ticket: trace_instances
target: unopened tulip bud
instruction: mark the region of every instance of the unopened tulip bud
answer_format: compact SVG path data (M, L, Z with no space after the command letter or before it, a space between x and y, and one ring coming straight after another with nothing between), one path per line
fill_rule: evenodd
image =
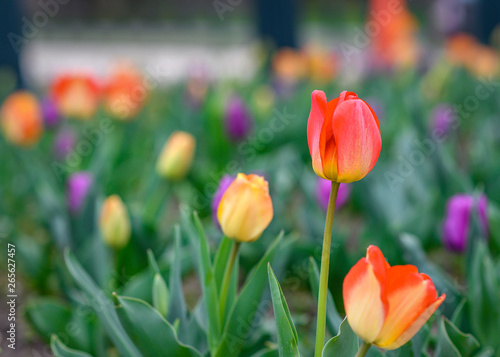
M60 119L60 116L56 105L54 101L50 98L45 98L41 103L41 107L43 119L45 126L50 128L55 126L59 123Z
M240 173L227 189L221 199L218 209L218 220L223 232L229 238L241 242L252 242L259 238L262 233L270 223L273 217L273 208L271 198L268 191L268 184L263 177L253 174L247 175Z
M43 132L43 120L40 106L35 96L28 92L24 91L19 91L13 93L7 97L2 106L0 112L0 122L2 130L6 139L13 144L27 147L36 144L39 140Z
M85 202L86 199L93 182L93 177L91 173L87 172L78 172L69 176L67 186L67 202L69 210L73 215L79 212Z
M168 308L170 300L170 296L168 288L162 276L157 272L154 277L153 284L152 294L153 306L159 311L162 316L166 317L168 313Z
M464 194L458 194L449 199L446 206L446 213L442 233L442 239L445 246L449 250L461 253L466 250L471 223L473 218L475 203L475 196ZM481 232L487 238L489 229L487 214L487 199L485 195L482 195L477 202L477 210Z
M73 129L69 128L64 128L59 130L54 139L53 146L53 151L54 155L58 160L62 160L66 159L67 155L72 152L75 148L77 140L77 133Z
M436 135L441 136L445 136L449 131L456 118L455 117L455 112L453 108L448 104L442 103L435 107L432 112L431 117L432 124L432 128L435 132Z
M194 155L196 142L194 137L189 133L177 131L173 133L168 139L161 152L157 162L156 169L159 175L167 179L174 180L180 180L185 177L191 165Z
M325 93L316 89L312 94L312 105L308 121L307 131L308 143L314 170L318 176L331 181L346 183L360 180L372 170L379 156L381 149L381 139L379 123L376 115L369 105L354 93L345 91L341 93L339 97L327 102Z
M229 101L226 108L225 121L226 132L229 138L233 141L239 141L247 137L252 127L253 120L250 114L248 109L243 101L240 97L234 96Z
M130 239L131 231L130 222L126 206L124 204L118 195L113 195L106 198L101 208L99 219L99 226L102 238L107 245L116 249L120 249L127 245Z

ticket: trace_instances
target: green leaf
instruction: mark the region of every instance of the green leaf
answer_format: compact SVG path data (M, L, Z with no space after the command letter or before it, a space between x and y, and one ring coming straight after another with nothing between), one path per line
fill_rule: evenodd
M271 267L270 263L268 263L268 274L274 313L278 339L279 353L280 357L298 356L300 355L298 348L298 336L283 293L278 281Z
M181 253L180 254L181 242L181 237L180 228L177 224L174 229L175 246L174 251L174 260L171 267L169 275L170 299L169 311L168 316L168 321L173 324L175 320L179 320L182 327L186 323L187 315L187 310L182 287Z
M91 357L91 355L85 352L79 351L72 349L69 348L61 342L59 338L55 335L52 335L50 344L54 357Z
M251 328L264 290L266 286L267 264L272 260L278 249L278 245L284 235L282 231L268 249L264 255L249 275L232 309L229 314L223 333L221 342L214 356L217 357L225 357L238 356L239 352L250 333ZM261 317L265 313L261 312Z
M230 238L224 237L219 245L215 256L214 265L214 272L218 293L220 293L220 290L226 265L228 261L231 250L234 243ZM236 258L231 278L226 300L226 305L225 314L226 318L231 309L236 298L238 281L238 271L239 269L238 258Z
M480 346L478 342L475 337L470 334L466 334L462 332L450 321L444 317L441 320L451 341L457 348L463 357L467 357L472 356L474 352L478 350Z
M216 349L221 337L221 322L219 316L219 301L217 291L216 282L214 276L208 242L201 223L196 212L193 215L198 232L199 240L198 254L200 263L198 264L204 300L208 318L208 323L209 325L207 330L209 343L209 350L213 353Z
M472 327L481 344L499 348L498 327L500 324L500 307L498 303L498 294L500 287L497 274L492 258L484 241L478 239L474 247L474 249L471 266L468 270L469 274L468 278L470 317Z
M77 261L67 249L65 255L65 259L66 265L71 275L77 284L86 294L90 304L98 315L99 319L111 340L123 356L141 357L141 355L137 348L130 339L124 330L118 318L113 304L92 280Z
M445 326L444 319L440 319L438 329L438 340L436 349L435 354L436 357L461 357L461 354L448 335L447 330Z
M331 334L334 335L338 334L338 328L342 321L342 319L336 309L334 301L332 296L329 290L327 290L327 301L326 318L327 326ZM319 284L319 279L320 275L318 267L315 260L310 256L309 274L311 289L316 302L318 300Z
M52 298L42 298L37 300L30 302L26 308L26 316L38 333L48 341L49 341L52 335L55 334L64 333L67 325L71 321L72 312L68 306Z
M166 320L150 305L143 301L138 299L118 296L115 293L114 298L119 319L127 332L136 344L145 357L163 356L176 357L201 357L201 354L192 347L182 344L177 338L174 327Z
M333 357L338 356L347 357L351 357L355 356L358 350L358 339L350 327L347 321L347 318L345 318L340 325L339 330L340 330L339 334L333 337L328 341L323 349L322 354L323 357Z

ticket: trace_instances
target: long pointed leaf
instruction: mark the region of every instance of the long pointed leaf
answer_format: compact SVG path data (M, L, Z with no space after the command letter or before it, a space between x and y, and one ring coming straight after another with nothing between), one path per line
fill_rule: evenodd
M142 356L121 325L115 310L113 304L92 280L68 250L65 251L65 259L66 265L70 273L77 284L86 293L91 305L98 315L100 320L108 335L113 342L115 346L123 356L139 357Z
M298 336L284 296L282 290L270 264L268 264L268 274L276 325L277 330L279 354L282 357L294 357L300 355L298 348Z
M336 356L349 357L353 357L356 355L358 348L358 339L347 322L347 318L345 318L340 325L339 330L340 331L338 335L333 337L328 341L323 349L322 354L323 357L332 357Z

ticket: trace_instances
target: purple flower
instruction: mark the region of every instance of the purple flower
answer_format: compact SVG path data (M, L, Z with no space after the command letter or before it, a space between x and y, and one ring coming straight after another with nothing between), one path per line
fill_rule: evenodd
M317 183L316 192L317 200L320 206L326 211L328 207L328 203L331 190L331 181L323 179L324 178L319 178ZM340 209L347 201L350 195L351 188L349 184L341 183L339 187L339 192L338 190L336 205L336 209Z
M231 184L234 181L235 177L228 175L224 175L221 179L219 183L217 191L213 195L211 203L212 217L214 223L219 229L220 227L217 216L217 212L219 204L222 198L222 197L227 189Z
M54 156L58 159L61 160L65 159L68 154L73 151L76 144L77 139L77 135L75 131L69 128L62 128L57 134L54 140L53 147Z
M431 123L432 127L436 134L442 136L446 135L449 131L454 120L454 112L452 107L449 104L443 103L436 106L433 110L431 114Z
M43 119L46 126L49 127L54 127L59 121L60 120L60 116L57 108L56 105L53 100L47 97L48 98L43 99L41 103L41 107Z
M447 202L446 209L445 219L443 224L442 237L443 242L446 248L452 251L459 252L463 252L466 250L470 224L472 217L472 212L475 206L475 197L467 194L458 194L451 197ZM487 237L489 233L489 228L487 216L487 199L485 195L482 195L477 202L477 210L479 218L479 222L484 236Z
M91 173L83 171L77 172L70 175L67 182L67 202L69 210L72 214L76 214L82 207L85 202L87 196L94 179Z
M241 98L237 96L233 96L228 102L226 107L225 118L225 122L226 132L230 139L234 141L239 141L247 137L252 127L252 122L253 120L245 104Z

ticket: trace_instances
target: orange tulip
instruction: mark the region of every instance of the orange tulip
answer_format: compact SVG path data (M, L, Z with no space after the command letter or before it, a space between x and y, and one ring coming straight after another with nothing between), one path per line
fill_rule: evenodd
M257 240L270 223L273 217L273 208L271 199L268 190L268 184L263 177L254 174L248 175L239 173L236 178L226 190L219 204L217 214L219 223L224 234L229 238L241 242L251 242Z
M438 298L433 282L427 275L418 272L415 266L410 265L390 267L379 248L371 245L367 250L366 258L362 258L349 272L343 281L343 298L348 322L354 332L364 341L384 349L396 349L410 340L425 323L445 299L445 293Z
M307 132L309 148L314 170L318 176L333 181L347 183L360 180L372 170L379 156L381 148L381 140L379 123L376 115L369 105L358 97L355 93L345 91L341 93L339 97L327 102L325 92L316 89L312 94L312 105L308 121Z
M25 146L29 146L37 143L43 131L43 124L41 110L39 103L35 96L28 92L24 91L18 91L9 95L3 104L0 113L1 126L7 140L16 145Z
M146 87L142 76L134 67L126 65L122 65L113 72L104 90L104 106L107 112L117 119L125 120L129 120L136 116L142 108L149 92Z
M99 87L91 77L83 75L64 75L64 76L57 78L53 83L50 90L51 96L54 100L59 110L64 116L78 119L87 120L94 116L97 110L99 102Z

